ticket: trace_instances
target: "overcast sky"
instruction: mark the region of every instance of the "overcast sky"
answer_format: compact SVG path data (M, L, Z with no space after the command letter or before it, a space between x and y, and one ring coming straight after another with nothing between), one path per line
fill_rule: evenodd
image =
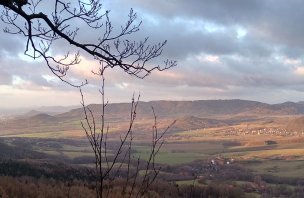
M255 100L270 103L277 103L287 101L304 101L304 23L303 0L228 0L144 0L108 0L103 2L105 9L109 9L114 28L119 28L125 22L129 9L133 8L138 14L138 18L143 21L140 32L133 35L139 39L149 35L151 42L168 41L162 56L149 64L155 64L168 58L178 60L178 66L167 71L154 73L143 80L128 76L119 70L112 71L106 75L106 83L107 98L112 102L123 102L130 101L132 94L140 92L144 101L155 100L235 99ZM63 105L72 105L79 104L80 98L79 91L61 82L52 75L42 60L31 60L23 55L25 43L23 37L16 35L10 35L0 32L0 107L17 107ZM67 79L74 81L82 81L87 78L90 83L85 89L87 103L99 103L98 85L98 78L89 72L99 65L83 53L82 64L70 70ZM68 43L63 43L60 49L55 47L53 51L63 52L70 49ZM91 39L98 38L98 34L86 33ZM0 28L4 28L5 24L0 21Z

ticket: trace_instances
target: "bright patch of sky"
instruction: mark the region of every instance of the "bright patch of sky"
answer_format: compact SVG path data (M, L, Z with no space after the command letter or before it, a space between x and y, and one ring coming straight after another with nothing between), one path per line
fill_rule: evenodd
M13 75L12 80L12 85L21 85L27 82L24 80L19 76Z
M225 27L214 23L204 22L204 29L208 31L207 32L211 33L218 32L224 32L226 28Z
M148 14L144 14L142 18L143 18L143 22L144 21L148 24L152 24L154 26L158 26L160 24L160 20L156 17L152 15Z
M49 83L56 83L60 82L59 78L53 75L54 76L48 75L42 75L43 78Z
M127 89L129 85L128 83L124 82L120 83L115 85L120 89Z
M187 31L200 31L204 33L206 32L208 33L223 32L226 30L225 26L223 26L213 23L204 20L194 19L190 19L177 17L173 19L173 24L181 25L179 26Z
M247 33L246 29L245 29L241 27L237 27L236 31L237 33L237 38L240 39L241 39L247 35Z
M297 67L295 70L295 73L302 76L304 75L304 66L299 66L301 67Z

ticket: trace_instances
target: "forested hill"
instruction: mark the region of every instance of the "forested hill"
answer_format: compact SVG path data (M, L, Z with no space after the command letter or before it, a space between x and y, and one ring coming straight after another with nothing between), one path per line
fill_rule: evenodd
M157 116L162 117L192 116L196 116L203 117L215 115L233 115L238 114L259 115L264 114L269 115L273 114L278 115L283 115L304 114L304 104L300 102L298 103L289 102L278 104L270 104L253 101L241 100L198 100L194 101L162 101L140 102L137 110L137 114L141 116L151 116L151 106L155 109ZM113 117L119 116L122 117L128 117L130 110L130 104L126 103L116 103L112 104L108 104L107 111L108 116ZM83 108L78 108L62 114L56 116L58 117L63 118L79 118L83 113ZM101 105L97 104L92 104L87 106L98 114L100 115Z

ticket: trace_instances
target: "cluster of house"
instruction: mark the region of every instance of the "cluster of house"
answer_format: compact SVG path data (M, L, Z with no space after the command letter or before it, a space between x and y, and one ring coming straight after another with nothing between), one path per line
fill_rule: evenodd
M202 163L198 164L187 165L180 167L179 174L183 175L192 176L196 176L199 180L207 175L210 177L212 177L213 173L217 173L224 166L228 166L231 164L235 163L235 159L233 158L227 158L220 156L218 156L207 160Z
M284 136L295 136L304 135L304 132L293 131L289 131L283 128L267 128L249 129L242 129L232 128L228 130L223 131L225 136L251 135L265 135Z

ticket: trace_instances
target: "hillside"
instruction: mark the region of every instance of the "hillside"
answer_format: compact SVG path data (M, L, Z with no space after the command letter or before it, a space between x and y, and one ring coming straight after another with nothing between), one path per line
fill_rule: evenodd
M153 119L153 115L151 107L153 106L161 126L164 127L173 120L177 120L177 122L172 130L175 131L223 126L235 123L253 120L265 117L291 115L300 115L304 113L304 103L297 103L289 102L273 105L254 101L240 100L198 100L196 101L161 101L139 102L137 113L137 118L135 128L139 131L144 132L150 130ZM77 108L60 114L54 115L33 111L28 114L18 118L1 121L0 129L1 135L8 134L21 134L26 133L51 132L73 130L81 130L80 121L84 116L82 108ZM116 103L107 105L106 112L106 120L111 126L113 131L123 131L128 125L130 110L130 104L126 103ZM93 111L98 124L101 113L101 104L92 104L87 106ZM294 125L297 126L299 125L290 123L290 127Z
M201 118L193 116L183 116L185 117L178 118L176 119L176 123L173 127L172 130L178 131L182 131L200 129L214 127L226 126L228 124L224 122L214 119Z
M160 101L140 102L138 106L137 114L143 117L151 117L152 113L151 109L152 105L159 118L160 117L168 117L191 116L206 117L210 116L223 115L247 114L249 115L256 114L258 117L262 114L272 115L273 114L287 115L298 114L304 114L304 103L297 103L289 102L280 104L276 104L272 105L264 103L254 101L240 100L198 100L196 101ZM116 103L112 104L109 104L106 110L106 112L109 118L115 118L120 117L120 119L128 117L130 109L130 104L126 103ZM83 111L81 107L62 114L58 115L59 118L66 119L77 119L83 115ZM100 115L101 111L101 105L97 104L93 104L88 106L89 108L93 110L96 115Z
M304 116L300 116L302 117L295 118L289 121L286 126L286 129L292 131L297 131L304 132Z

